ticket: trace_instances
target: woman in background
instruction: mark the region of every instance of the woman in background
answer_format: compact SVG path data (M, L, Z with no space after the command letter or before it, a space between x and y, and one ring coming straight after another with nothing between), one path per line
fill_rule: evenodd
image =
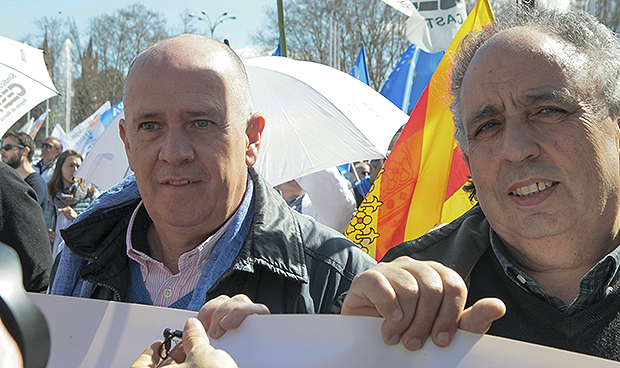
M53 174L48 183L48 189L50 197L53 203L58 209L58 214L54 238L54 243L52 253L54 258L58 252L58 246L61 242L60 230L70 225L75 219L81 213L96 199L99 194L97 190L92 184L86 185L85 180L81 178L75 178L74 174L82 163L82 156L77 152L72 150L68 150L61 153L58 157L56 166Z

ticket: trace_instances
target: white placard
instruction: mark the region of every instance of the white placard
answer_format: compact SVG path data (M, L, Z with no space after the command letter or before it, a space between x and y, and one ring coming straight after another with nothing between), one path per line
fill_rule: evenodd
M273 315L269 316L249 316L238 330L229 331L221 339L211 341L214 346L228 351L240 367L247 368L312 368L409 367L432 368L514 368L519 367L538 368L547 367L580 368L584 367L619 368L620 363L593 357L492 336L485 336L459 331L449 348L438 348L429 341L421 351L407 351L402 345L388 346L382 342L380 334L381 318L328 315ZM145 348L156 340L161 340L164 327L182 329L186 319L195 316L196 312L132 304L29 293L30 298L43 312L50 328L52 342L49 368L83 367L129 367Z

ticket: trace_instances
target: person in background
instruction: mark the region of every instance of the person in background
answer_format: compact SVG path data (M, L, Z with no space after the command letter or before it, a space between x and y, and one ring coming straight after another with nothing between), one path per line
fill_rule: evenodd
M48 192L46 183L40 175L36 172L31 163L36 146L34 140L27 134L22 132L18 133L8 132L3 136L2 145L0 149L0 155L3 162L15 169L20 176L33 188L36 193L38 202L43 211L45 220L48 230L54 228L56 218L55 209L48 197Z
M333 167L304 176L276 186L291 208L302 214L310 216L319 222L339 232L343 233L356 210L355 198L347 179L339 173L337 168Z
M81 213L98 197L99 193L97 189L91 184L86 185L85 179L73 177L82 162L82 157L78 152L71 150L67 150L59 155L57 159L57 164L48 184L48 189L51 201L58 209L58 218L55 231L53 235L54 242L53 247L53 257L57 254L59 245L62 240L60 230L70 225L77 217Z
M370 175L370 167L368 163L364 161L360 161L355 163L354 167L356 175L356 180L354 184L354 189L356 202L358 207L362 202L370 190L371 186Z
M36 194L33 188L22 179L15 170L3 163L0 163L0 242L4 243L16 251L20 259L23 277L23 283L25 291L36 292L45 291L49 284L49 279L52 262L51 249L47 234L47 228L43 218L43 212L36 199Z
M385 162L385 159L381 158L382 159L376 159L370 160L369 165L369 180L371 184L373 184L382 169Z
M48 183L54 171L58 155L63 151L63 147L62 143L59 139L52 137L47 137L41 145L41 154L42 158L37 163L33 164L33 167L38 174Z

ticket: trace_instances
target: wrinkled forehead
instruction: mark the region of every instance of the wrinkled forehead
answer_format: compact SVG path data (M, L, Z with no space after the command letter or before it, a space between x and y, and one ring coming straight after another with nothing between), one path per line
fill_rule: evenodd
M498 33L489 39L475 54L466 72L465 77L473 70L508 63L515 58L520 58L525 61L529 58L535 62L545 64L552 68L559 67L568 71L573 75L583 74L587 69L587 57L581 53L572 45L563 40L540 29L529 27L515 27ZM516 71L526 71L531 70L532 64L525 62L514 66Z
M515 99L528 91L561 89L575 96L593 95L594 87L592 72L586 57L566 42L537 29L527 28L514 28L499 33L488 40L475 54L464 75L460 92L462 113L473 107L468 104L476 102L482 103L485 98L490 98L501 91L512 94Z

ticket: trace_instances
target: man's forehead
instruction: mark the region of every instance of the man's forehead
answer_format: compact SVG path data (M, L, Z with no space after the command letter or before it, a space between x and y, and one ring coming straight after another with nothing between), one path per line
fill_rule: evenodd
M536 27L515 27L499 32L488 40L475 54L468 68L468 70L483 62L494 64L502 60L507 60L504 56L508 53L512 53L517 56L524 55L533 55L537 58L541 58L547 61L551 65L558 65L575 73L581 73L587 70L587 65L588 59L586 55L578 51L575 46L563 40L558 36ZM524 63L516 65L517 68L524 70L532 69L529 64Z
M228 47L218 42L200 37L189 37L195 35L185 35L186 37L176 37L161 42L148 49L137 58L130 69L129 77L135 72L145 69L150 72L154 70L171 69L212 71L219 74L228 76L227 74L230 70L232 66L231 56L224 47Z

